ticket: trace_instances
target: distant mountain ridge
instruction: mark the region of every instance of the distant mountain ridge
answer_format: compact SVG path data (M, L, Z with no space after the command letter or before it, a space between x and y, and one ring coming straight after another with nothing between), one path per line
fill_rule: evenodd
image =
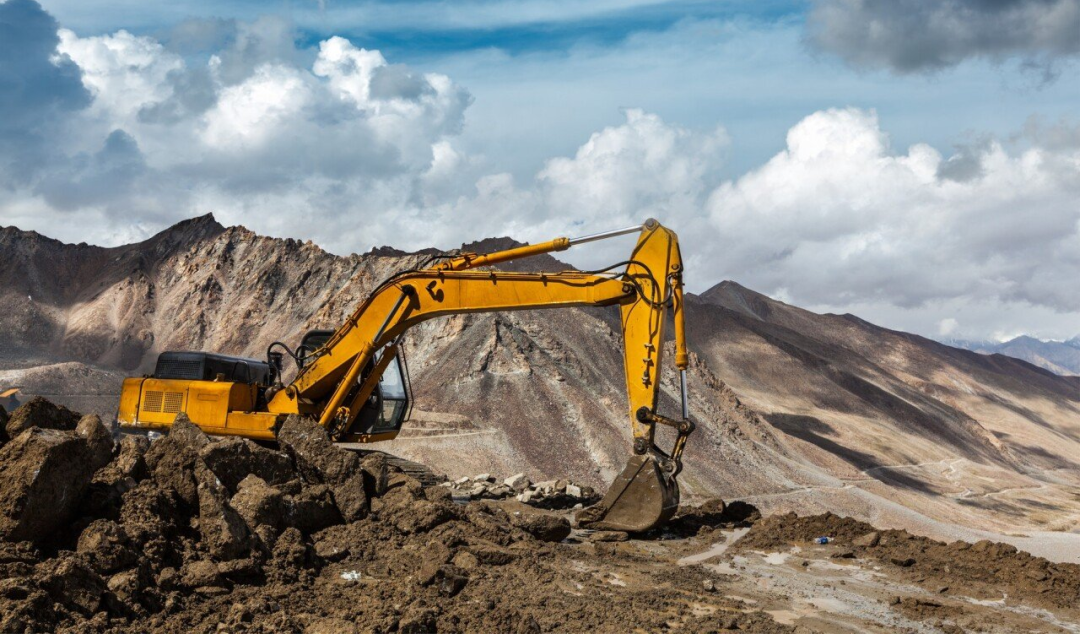
M940 339L941 343L985 354L1001 354L1023 360L1061 375L1080 376L1080 335L1065 341L1048 341L1022 335L1005 342L977 341L958 339Z

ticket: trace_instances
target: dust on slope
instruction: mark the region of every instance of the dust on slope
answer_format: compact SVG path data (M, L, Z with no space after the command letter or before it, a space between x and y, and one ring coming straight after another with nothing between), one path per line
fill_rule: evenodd
M118 395L125 375L117 370L92 366L82 363L70 362L32 364L28 367L0 370L0 386L18 386L20 390L20 400L25 401L36 396L44 396L57 403L83 412L95 414L107 419L114 417L118 406Z

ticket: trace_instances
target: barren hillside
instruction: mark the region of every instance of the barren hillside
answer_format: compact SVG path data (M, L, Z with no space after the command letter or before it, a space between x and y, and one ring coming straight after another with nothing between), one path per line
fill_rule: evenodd
M980 530L1011 534L1010 540L1040 553L1075 542L1080 504L1080 378L1058 376L1016 359L957 350L923 338L883 329L848 315L818 315L772 300L729 281L687 300L693 417L701 424L688 449L683 493L749 499L764 510L830 510L939 537ZM102 394L116 393L121 374L147 372L158 352L169 349L206 349L261 357L272 340L294 342L309 328L334 327L382 278L425 257L383 248L367 255L334 256L309 243L260 237L241 227L224 228L208 216L184 222L143 243L110 249L65 244L13 228L0 229L0 255L9 265L0 270L0 382L23 384L25 392L87 393L86 377L98 377ZM614 311L574 310L452 317L427 323L409 334L407 348L416 394L415 421L386 450L430 464L454 477L482 471L577 477L599 486L614 476L628 453L620 346ZM663 407L676 412L674 374L667 373ZM470 247L483 252L510 243L493 239ZM555 259L543 258L524 266L561 267Z

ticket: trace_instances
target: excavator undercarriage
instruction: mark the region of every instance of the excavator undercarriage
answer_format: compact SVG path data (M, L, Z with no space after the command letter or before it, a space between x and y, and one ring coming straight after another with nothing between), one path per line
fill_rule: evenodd
M180 412L209 434L241 436L271 443L287 415L314 417L337 442L372 443L396 437L412 403L401 343L406 330L425 320L453 314L578 306L612 306L620 309L633 455L600 502L578 513L578 524L588 528L642 532L661 525L675 514L679 501L678 479L683 448L695 425L689 420L686 383L687 358L683 312L682 261L676 234L651 219L641 226L574 239L563 238L488 254L466 253L436 257L427 265L398 273L377 287L338 330L310 331L294 350L277 341L268 348L266 361L197 352L163 352L153 376L125 379L118 416L123 430L167 430ZM640 233L630 259L598 272L567 271L544 273L503 272L486 267L532 255L565 250L575 245L634 232ZM682 416L676 420L658 413L657 407L665 328L669 313L674 326L675 366L681 373ZM668 453L655 444L657 426L671 427L676 436ZM296 374L287 385L283 382L286 355L296 364Z

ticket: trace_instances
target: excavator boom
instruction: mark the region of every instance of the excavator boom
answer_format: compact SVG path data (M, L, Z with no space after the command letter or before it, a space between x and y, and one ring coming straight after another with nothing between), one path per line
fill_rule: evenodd
M380 428L371 424L371 403L378 401L387 368L396 359L402 336L412 326L435 317L467 313L583 306L618 306L621 313L629 417L633 438L633 456L600 503L579 513L580 525L613 530L645 531L667 521L677 509L679 497L677 481L685 439L693 429L686 406L685 372L687 361L682 300L682 263L676 235L652 219L641 226L575 239L564 238L484 255L465 253L446 259L436 266L401 272L380 285L334 333L315 349L294 357L302 366L288 386L281 383L280 357L268 359L274 379L271 385L225 390L246 407L187 409L189 418L209 433L236 434L268 441L287 414L314 416L338 442L371 442L393 438L401 425ZM629 259L604 272L527 273L475 269L524 257L567 249L574 245L632 232L641 234ZM675 364L682 376L683 406L680 420L665 417L656 412L667 313L674 322ZM123 427L168 427L142 411L147 380L153 389L187 391L210 389L173 379L125 380L120 419ZM677 434L674 446L666 453L654 444L656 425L672 426ZM624 272L611 271L625 264Z

